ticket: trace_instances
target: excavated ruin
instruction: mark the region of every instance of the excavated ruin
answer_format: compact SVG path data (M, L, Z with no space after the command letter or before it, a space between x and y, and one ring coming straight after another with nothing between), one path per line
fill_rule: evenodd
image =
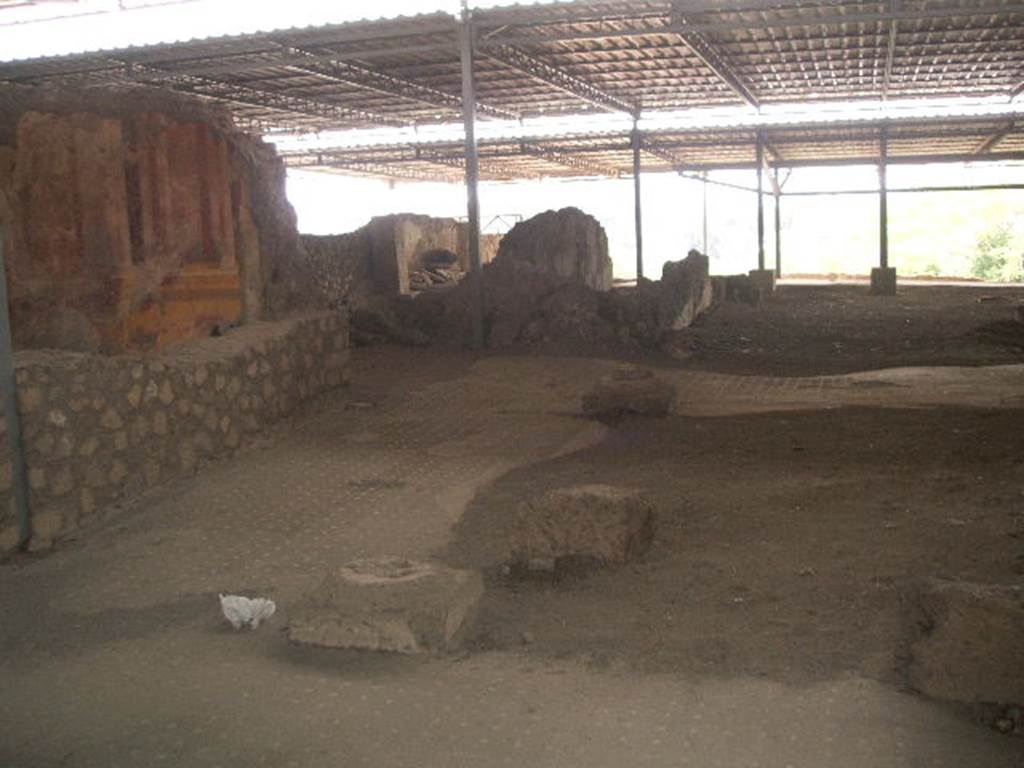
M643 281L636 287L612 287L612 267L606 235L598 220L575 208L546 212L518 224L501 240L493 259L488 258L495 240L489 240L481 277L485 299L485 335L489 349L554 342L574 342L659 347L671 333L684 329L714 305L716 296L707 257L693 250L684 260L666 263L659 281ZM325 290L345 293L339 300L352 307L353 333L357 343L397 342L407 344L468 344L473 337L473 286L460 270L459 279L435 278L446 290L420 290L419 295L409 296L404 283L375 280L374 269L384 251L387 265L396 260L390 233L380 238L382 226L387 233L395 226L392 216L351 234L333 238L303 238L321 276L328 272L321 264L333 264L334 276L319 279ZM418 264L440 252L433 238L427 250L398 250L398 264Z

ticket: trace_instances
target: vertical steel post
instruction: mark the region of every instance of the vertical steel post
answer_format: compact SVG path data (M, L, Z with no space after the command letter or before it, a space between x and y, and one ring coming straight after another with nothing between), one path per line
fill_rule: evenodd
M774 198L775 202L775 275L777 279L781 278L782 252L782 243L781 190L775 192ZM778 186L778 174L776 170L776 186Z
M0 227L0 408L6 419L6 431L12 471L12 492L18 524L18 546L25 549L32 535L27 475L17 402L17 396L7 286L7 275L4 254L4 230Z
M473 336L475 348L481 349L485 346L484 327L484 302L480 242L479 169L478 147L475 133L476 111L476 94L474 70L474 60L475 32L471 15L465 0L462 2L462 21L460 29L463 113L465 136L465 181L467 190L468 244L471 273Z
M709 249L708 209L708 171L702 172L702 203L703 249L703 253L710 258Z
M889 243L888 220L887 177L888 130L883 126L880 137L880 160L878 168L879 179L880 203L880 251L879 264L881 268L886 269L889 265Z
M635 120L632 135L633 163L635 218L636 271L638 284L644 277L643 258L642 208L641 199L641 137Z
M758 269L761 271L765 270L765 221L763 185L764 181L764 158L765 152L763 135L759 132L757 135L756 150L757 176L758 218Z

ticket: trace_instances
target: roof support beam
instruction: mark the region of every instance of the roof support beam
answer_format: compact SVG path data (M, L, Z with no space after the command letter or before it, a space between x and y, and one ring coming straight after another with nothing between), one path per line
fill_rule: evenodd
M468 246L470 265L470 281L472 300L472 321L475 348L482 350L486 343L484 323L485 315L485 302L482 272L480 207L478 190L479 174L479 164L478 147L475 130L477 104L475 68L477 34L467 0L462 0L460 36L460 54L464 127L464 158L467 199Z
M181 75L148 65L136 64L114 59L108 59L121 69L124 76L130 80L141 79L152 80L155 76L159 77L161 86L224 102L294 113L327 120L340 120L367 124L404 127L410 125L408 121L389 117L363 110L350 108L324 100L291 95L282 91L262 89L191 75Z
M722 81L727 85L748 105L760 111L760 101L749 84L732 67L718 48L700 31L686 31L690 24L685 15L680 12L678 0L674 3L673 14L673 25L678 35L690 50Z
M385 177L397 180L424 182L438 182L455 183L462 177L458 174L446 173L440 170L436 173L408 167L374 163L347 163L340 165L329 162L319 164L290 166L298 168L306 167L315 168L336 168L348 174L364 175L374 177Z
M639 116L639 107L605 92L574 75L551 65L515 47L505 45L487 46L483 52L490 58L501 64L573 96L588 104L610 112L625 113L635 118Z
M976 155L984 155L990 152L1004 139L1016 129L1016 121L1010 120L1007 125L994 133L979 144L975 151Z
M641 176L642 168L641 159L642 137L635 124L632 134L633 164L634 195L635 234L636 277L638 285L644 278L643 238L642 213L642 193Z
M906 155L890 156L887 161L888 165L914 165L921 164L952 163L1024 161L1024 152L1001 152L981 156L974 154L928 155ZM816 159L788 160L784 163L770 162L771 167L781 166L795 168L876 166L879 162L876 155L829 159ZM756 164L749 162L690 163L689 169L694 171L711 170L756 170Z
M878 167L879 185L880 240L879 245L879 267L884 270L889 268L889 237L888 204L887 161L888 153L888 127L882 127L879 143L879 163Z
M538 157L553 163L569 167L593 176L617 178L621 177L621 172L616 168L591 161L579 156L547 148L531 142L524 142L520 144L520 154Z
M765 270L765 222L763 177L768 164L765 155L764 135L758 132L756 142L757 172L758 205L757 211L758 253L758 270L762 272Z
M898 38L898 20L894 17L889 23L889 31L881 97L883 101L887 100L891 86ZM888 10L891 14L895 14L896 10L897 0L888 0Z
M668 149L652 143L644 139L641 146L642 150L655 157L671 164L674 170L679 171L685 168L686 164L685 160Z
M281 50L291 58L304 59L309 63L301 64L288 64L290 68L316 76L327 78L354 87L389 96L395 96L413 102L439 108L462 115L462 97L456 95L347 61L329 58L317 52L293 46L281 45ZM520 118L518 113L477 103L478 112L491 117L516 120Z
M769 164L767 154L772 154L777 160L781 160L781 157L777 151L773 149L761 133L759 140L762 150L760 153L761 165L761 169L767 173L769 181L772 187L773 194L777 197L781 194L781 187L778 176L778 167L773 167Z
M820 28L824 26L881 23L896 21L938 20L947 19L966 19L976 17L997 16L1001 17L1024 13L1024 3L1017 2L985 10L973 10L962 7L955 7L877 12L849 13L826 12L815 15L798 14L762 19L756 22L748 21L724 21L696 22L682 26L675 24L652 24L624 29L608 29L597 31L539 36L535 34L513 34L494 37L485 44L489 46L563 42L616 38L620 39L688 32L705 33L802 28Z

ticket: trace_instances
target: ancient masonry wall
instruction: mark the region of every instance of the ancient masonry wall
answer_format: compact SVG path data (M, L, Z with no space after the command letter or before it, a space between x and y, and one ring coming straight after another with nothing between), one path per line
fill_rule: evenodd
M294 213L285 196L285 168L271 146L234 128L226 114L200 102L144 89L57 91L11 87L0 90L0 221L6 248L15 348L58 349L87 352L161 351L187 340L206 336L217 323L283 316L294 307L314 307L302 294L305 276L295 271L301 266Z
M464 272L470 271L468 248L468 224L455 220L408 214L398 214L373 218L369 224L351 233L332 236L301 235L305 256L322 301L331 306L347 303L356 307L361 306L364 299L374 294L390 296L410 293L409 271L421 268L423 255L431 251L441 249L455 253ZM496 257L502 235L482 235L481 240L481 262L486 265Z
M274 322L254 322L222 336L189 343L159 357L113 356L57 351L23 351L15 355L20 413L26 450L34 532L32 548L46 548L58 537L80 526L106 507L164 481L193 473L207 461L234 453L262 429L293 413L307 402L347 383L349 356L348 322L345 313L322 312ZM0 419L0 552L10 551L18 541L12 493L12 469L6 441L6 419Z

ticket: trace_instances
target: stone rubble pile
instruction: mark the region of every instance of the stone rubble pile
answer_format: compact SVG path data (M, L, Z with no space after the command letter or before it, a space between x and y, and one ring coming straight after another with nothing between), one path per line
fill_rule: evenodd
M725 284L711 280L708 257L693 250L683 260L665 263L659 281L641 280L636 287L612 287L611 265L606 234L594 218L572 207L558 211L550 211L518 224L502 240L496 258L482 268L485 338L488 348L555 343L613 344L651 348L667 347L674 335L691 325L727 294ZM473 340L474 299L472 281L465 279L452 254L445 263L443 250L420 259L421 268L411 272L410 286L416 295L382 297L382 303L360 306L360 317L352 317L356 343L447 343L460 346ZM733 295L743 291L733 286Z
M417 293L439 288L450 287L460 282L466 274L459 264L458 256L452 252L440 249L429 252L422 257L422 268L410 270L409 275L409 287L412 292Z

